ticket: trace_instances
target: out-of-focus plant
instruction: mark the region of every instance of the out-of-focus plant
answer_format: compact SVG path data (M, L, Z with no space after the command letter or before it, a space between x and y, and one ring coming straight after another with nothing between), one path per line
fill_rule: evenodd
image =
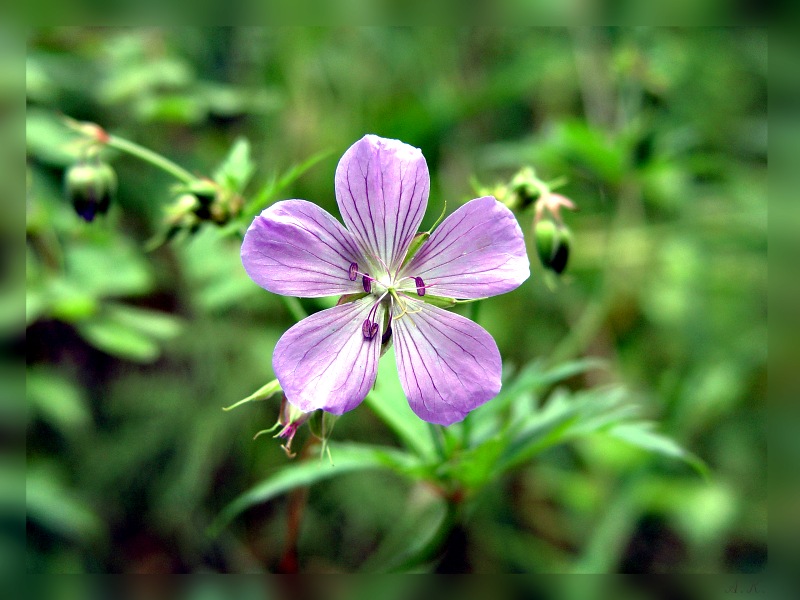
M509 187L496 190L506 206L488 194L465 204L433 231L414 234L427 204L428 174L420 151L400 142L367 135L343 155L336 172L336 194L347 229L311 203L299 199L280 202L257 217L246 234L242 249L243 265L255 282L274 293L307 297L342 295L336 306L308 318L289 330L276 345L273 363L278 378L230 408L285 391L277 437L287 437L286 454L292 459L289 444L316 408L337 416L356 407L363 399L396 435L404 448L336 442L331 450L327 436L309 438L309 444L320 439L333 464L309 458L284 468L231 503L211 528L214 534L245 509L289 490L354 470L384 469L434 488L440 499L424 508L425 528L403 522L398 533L388 535L395 547L369 563L383 570L414 569L434 559L453 528L469 514L473 502L497 479L522 466L546 449L599 433L647 450L683 460L705 474L703 463L672 440L654 431L654 423L637 416L636 406L618 386L573 393L558 390L539 404L528 397L571 375L599 366L591 361L568 361L530 367L510 378L501 392L499 353L487 332L472 322L440 309L464 302L488 302L487 297L517 288L530 274L520 229L508 207L523 209L535 204L537 223L547 210L562 228L560 209L576 207L535 177L532 169L521 170ZM566 264L566 234L561 234L542 257L543 240L536 239L542 263L559 274ZM386 371L374 363L391 351L394 339L401 387L385 384Z
M694 571L757 565L765 521L760 400L765 382L761 293L765 282L765 57L758 33L641 28L440 31L360 29L145 29L53 28L32 34L28 63L28 271L29 523L32 570L278 570L362 568L367 571L451 568L454 548L456 568L573 572L656 570L687 564ZM493 334L504 358L503 391L460 424L431 429L411 413L388 350L362 410L339 420L331 436L329 413L289 414L272 381L223 417L218 408L273 377L268 358L289 323L332 307L334 301L271 296L252 285L239 265L240 237L254 216L277 199L327 186L330 163L297 181L318 156L287 171L264 169L361 135L365 129L415 142L433 161L435 195L462 194L469 178L509 177L490 192L511 203L526 235L531 262L545 266L510 296L455 307ZM71 164L87 162L86 143L119 174L119 190L106 215L86 224L63 197L60 183ZM67 132L57 112L100 123L125 149L98 142L96 134ZM135 159L151 147L164 151L175 173ZM685 446L710 463L713 479L697 478L674 457L703 469ZM582 207L574 216L557 213L559 193ZM250 438L276 422L279 441Z
M599 433L647 450L685 461L704 474L706 468L700 460L654 429L654 423L637 415L636 405L619 385L576 393L552 387L563 379L603 365L590 360L532 364L512 376L507 373L505 386L498 396L465 416L463 421L447 428L423 423L408 407L405 390L392 383L383 360L375 389L367 394L366 403L397 436L403 448L337 441L331 446L329 412L302 412L283 400L275 427L257 432L255 436L280 428L275 437L287 439L283 447L289 459L297 456L291 445L301 425L317 421L321 430L307 438L299 462L291 463L226 506L209 531L217 536L223 527L244 510L299 487L354 471L383 469L436 489L439 500L426 504L419 516L424 528L402 521L397 532L386 536L393 549L380 549L368 564L381 570L406 570L418 567L435 558L451 530L467 517L483 491L502 476L522 466L549 448ZM167 208L164 220L166 229L156 245L195 234L205 222L227 227L227 233L241 233L256 201L245 202L242 194L254 171L246 140L239 139L211 178L197 176L153 151L107 132L96 124L67 121L70 128L80 134L85 153L96 157L105 147L125 152L164 171L179 181L170 191L176 199ZM533 208L537 252L543 265L559 275L565 269L569 248L569 233L562 221L560 208L576 209L570 200L550 190L564 182L542 182L530 166L518 172L509 183L479 191L495 197L517 213ZM118 349L123 357L135 358L135 341L124 347L125 334L107 334L92 321L78 325L90 341L102 348ZM150 336L164 331L148 326L156 317L106 307L103 311L135 329L145 329ZM227 409L269 398L282 391L276 379ZM298 320L307 314L294 298L284 298ZM330 462L309 452L318 443ZM421 250L428 231L414 245L414 252ZM143 347L139 359L153 358L155 347L146 354ZM416 287L416 293L423 297L427 288ZM393 354L389 344L380 354Z
M379 379L374 390L367 395L367 403L401 441L402 449L351 442L336 442L330 447L330 427L324 428L328 412L317 419L324 429L307 439L302 461L289 465L228 505L211 528L213 535L245 509L293 489L348 472L382 468L417 482L424 482L438 490L439 501L424 508L425 532L419 531L403 521L400 532L387 536L392 544L406 545L385 553L380 566L375 558L373 566L385 570L408 570L435 558L451 529L469 514L473 502L497 479L527 463L538 454L554 446L599 433L651 451L684 460L703 473L705 469L701 461L655 430L652 422L637 416L636 406L619 386L574 393L551 388L562 379L601 365L594 361L574 361L546 365L539 363L508 377L500 395L466 416L463 421L447 428L425 424L408 408L404 390ZM177 198L167 211L165 222L168 228L162 242L172 240L178 232L191 236L206 222L242 230L242 221L247 215L241 194L254 171L246 141L238 140L212 178L196 177L168 159L127 140L109 134L97 125L70 122L70 127L80 134L95 154L104 146L126 152L163 170L180 181L172 190ZM529 167L516 174L509 184L496 186L491 192L508 207L519 212L534 207L537 250L544 266L560 274L566 265L568 233L557 233L547 238L542 223L564 228L560 208L575 209L571 200L550 191L562 182L543 183ZM281 427L276 436L287 439L284 448L289 458L296 457L291 445L299 428L314 416L291 407L284 398L275 428ZM282 389L274 380L230 408L269 398ZM322 452L328 451L330 463L307 452L318 441ZM297 318L306 314L296 301L292 302ZM553 395L537 402L533 398L544 391ZM381 366L384 380L391 378ZM547 212L553 221L541 219ZM425 246L416 243L415 252Z
M572 233L564 222L561 213L562 208L574 211L578 209L573 200L552 191L567 182L563 179L547 182L541 180L532 167L528 166L518 171L508 183L500 183L488 188L474 183L478 195L489 194L493 195L515 212L521 213L531 209L535 212L532 231L534 237L538 257L543 267L560 276L566 269L572 243Z

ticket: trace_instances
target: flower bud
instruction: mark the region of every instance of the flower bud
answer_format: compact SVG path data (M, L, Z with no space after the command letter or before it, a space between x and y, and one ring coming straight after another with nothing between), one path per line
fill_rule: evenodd
M557 225L551 220L542 220L537 222L534 229L537 253L541 262L544 267L560 274L565 270L568 261L572 236L570 231L565 225Z
M521 210L525 210L537 200L541 196L541 192L533 182L538 180L532 167L524 167L511 179L510 186L515 207Z
M291 445L294 437L298 429L312 416L313 412L304 412L288 402L284 394L281 403L280 415L277 423L283 427L274 437L284 438L286 442L282 447L289 458L293 458L295 454L291 452Z
M87 222L91 222L97 214L104 214L108 211L112 198L116 192L117 180L115 172L108 164L101 162L79 163L69 168L65 176L65 192L67 197L71 202L77 214Z

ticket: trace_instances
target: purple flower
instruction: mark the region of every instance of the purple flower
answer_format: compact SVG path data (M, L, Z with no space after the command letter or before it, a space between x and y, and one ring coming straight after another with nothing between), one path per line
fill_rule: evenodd
M273 357L273 369L289 401L305 412L320 409L339 415L360 404L374 384L381 347L394 340L401 384L413 411L425 421L446 425L462 420L466 414L495 396L501 388L501 357L492 336L472 321L431 304L436 298L479 299L515 290L529 275L529 263L520 227L511 212L492 196L472 200L447 217L408 261L406 256L426 209L430 185L429 172L420 150L398 141L367 135L349 148L339 162L335 176L336 199L346 228L322 208L303 200L279 201L262 212L248 229L242 247L242 264L255 283L274 293L302 297L353 295L357 298L311 315L291 328L278 340Z

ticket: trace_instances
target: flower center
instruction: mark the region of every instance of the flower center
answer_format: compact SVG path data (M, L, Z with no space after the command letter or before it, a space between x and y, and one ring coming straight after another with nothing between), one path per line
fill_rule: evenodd
M392 274L383 261L378 258L377 262L384 268L379 270L378 278L368 272L360 270L357 262L351 262L347 270L349 281L355 281L360 277L363 290L367 294L373 295L376 299L361 327L363 337L367 340L371 340L377 336L380 326L376 320L378 307L388 298L388 316L385 329L380 339L383 345L388 341L392 333L391 323L393 319L401 319L404 315L419 312L419 308L412 310L409 306L410 294L414 292L420 297L426 296L426 285L421 276L409 276L399 277L399 273ZM401 285L407 281L413 281L413 288Z

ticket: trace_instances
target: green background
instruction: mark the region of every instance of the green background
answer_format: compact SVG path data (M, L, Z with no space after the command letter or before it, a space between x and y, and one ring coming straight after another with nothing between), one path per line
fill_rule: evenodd
M212 539L206 530L226 504L288 462L275 439L251 437L277 419L277 399L220 411L272 379L271 350L294 320L280 299L253 285L240 266L238 238L212 224L150 252L144 246L160 229L172 195L170 177L127 155L107 154L119 177L119 193L109 215L89 225L80 221L62 195L61 178L77 152L58 115L91 121L167 156L194 173L211 174L239 135L249 139L256 170L245 197L309 199L337 215L332 177L340 154L366 133L397 138L422 149L433 177L426 225L476 195L475 182L491 187L531 164L543 179L568 178L560 192L575 200L581 211L565 215L575 238L569 265L560 281L544 272L536 258L529 211L518 214L529 248L533 276L516 291L482 303L478 320L497 339L509 377L528 366L594 356L606 366L569 377L559 384L571 392L620 382L643 416L707 464L707 480L682 464L600 435L586 435L543 452L488 487L425 570L480 572L758 572L766 562L766 160L766 32L747 28L275 28L42 28L29 34L27 69L28 215L27 326L28 569L35 572L376 571L399 516L425 504L429 488L385 471L346 474L311 486L297 532L296 553L287 552L297 495L281 496L243 513ZM330 449L347 440L394 445L400 440L364 405L336 422ZM315 156L319 160L279 190L269 182ZM324 302L302 301L307 312L327 306ZM396 377L387 356L380 376ZM423 521L404 536L422 535Z

